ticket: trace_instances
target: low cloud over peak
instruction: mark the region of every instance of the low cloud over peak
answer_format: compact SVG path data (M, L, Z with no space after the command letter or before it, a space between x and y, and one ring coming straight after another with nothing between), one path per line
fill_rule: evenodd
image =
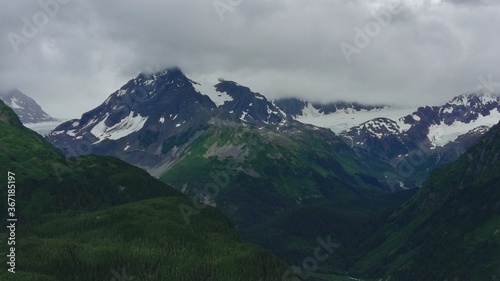
M272 98L291 96L322 101L341 100L364 102L419 105L441 103L458 94L474 90L485 80L500 81L500 71L495 63L500 60L498 32L500 5L490 1L452 1L424 0L380 1L298 1L230 0L198 1L193 0L147 1L106 1L44 0L40 2L16 2L1 0L0 55L2 60L0 82L3 88L18 88L34 98L53 116L75 117L99 104L112 92L141 72L177 65L191 78L234 80Z

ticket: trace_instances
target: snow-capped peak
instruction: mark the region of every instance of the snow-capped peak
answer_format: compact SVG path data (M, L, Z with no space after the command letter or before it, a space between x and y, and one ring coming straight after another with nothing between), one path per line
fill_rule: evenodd
M387 135L392 134L400 134L401 130L397 123L391 119L385 118L376 118L363 123L360 126L356 128L358 136L363 130L375 137L380 138Z
M447 105L453 105L458 106L462 105L468 107L474 106L477 107L491 103L500 101L500 97L496 95L489 93L473 93L471 94L465 94L454 97L452 100L447 103Z

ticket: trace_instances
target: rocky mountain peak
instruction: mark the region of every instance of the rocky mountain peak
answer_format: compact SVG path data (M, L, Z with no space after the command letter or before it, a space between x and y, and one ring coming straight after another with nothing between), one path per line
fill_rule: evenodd
M45 112L37 102L20 91L16 89L14 89L0 94L0 100L4 101L5 104L14 110L14 111L18 116L23 124L39 123L46 122L53 122L57 120Z

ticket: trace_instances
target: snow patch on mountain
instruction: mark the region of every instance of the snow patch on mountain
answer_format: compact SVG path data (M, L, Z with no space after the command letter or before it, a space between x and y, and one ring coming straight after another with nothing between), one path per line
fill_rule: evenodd
M13 109L22 109L24 108L17 103L18 102L20 102L16 99L18 98L13 97L10 102L10 107Z
M74 137L76 137L76 130L70 130L65 133L68 135Z
M225 102L228 102L233 100L233 98L226 93L224 92L220 92L216 91L215 85L218 83L209 82L207 79L203 79L198 82L191 81L193 85L193 86L199 93L203 95L207 95L216 105L218 107L222 106Z
M247 121L245 119L248 113L245 111L243 112L242 113L242 114L240 118L240 120L244 121L245 122Z
M485 126L491 128L499 122L500 118L500 113L498 110L494 109L486 116L481 115L476 119L468 123L456 121L449 125L443 123L439 124L434 124L429 127L429 132L428 137L431 142L435 147L442 146L446 145L446 144L455 140L460 136L476 128L481 126Z
M118 97L124 96L127 92L126 90L122 89L118 91L117 96Z
M117 140L140 130L144 125L149 117L144 117L131 111L130 114L115 125L111 127L106 126L105 123L108 118L108 116L92 128L91 132L95 137L99 139L96 143L101 142L107 139L113 140Z

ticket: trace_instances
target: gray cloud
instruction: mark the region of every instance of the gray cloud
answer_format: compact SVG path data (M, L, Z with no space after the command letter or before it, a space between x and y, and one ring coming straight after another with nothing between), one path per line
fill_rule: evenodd
M459 4L476 5L497 5L498 3L498 1L494 0L446 0L443 2L446 2L455 4Z
M339 46L343 42L353 45L357 28L363 29L375 21L375 16L387 11L387 1L318 0L314 1L264 0L220 1L226 3L240 3L224 13L221 21L212 1L179 0L157 1L122 1L73 0L59 6L59 10L25 43L19 43L17 55L8 38L11 33L22 35L23 17L33 22L33 16L45 11L37 2L0 0L2 7L0 14L0 88L16 87L37 100L51 114L57 116L76 117L99 104L111 93L140 72L175 65L181 67L188 76L195 79L208 77L215 81L219 77L238 81L271 98L293 96L322 101L344 100L371 103L383 103L417 105L442 103L455 95L474 90L479 82L478 77L492 75L495 81L500 81L500 71L495 63L500 59L498 31L500 6L489 1L457 1L405 0L399 13L391 15L390 23L381 29L360 52L352 55L349 64ZM466 3L475 5L473 9L464 8ZM52 0L42 0L43 3L57 3Z

